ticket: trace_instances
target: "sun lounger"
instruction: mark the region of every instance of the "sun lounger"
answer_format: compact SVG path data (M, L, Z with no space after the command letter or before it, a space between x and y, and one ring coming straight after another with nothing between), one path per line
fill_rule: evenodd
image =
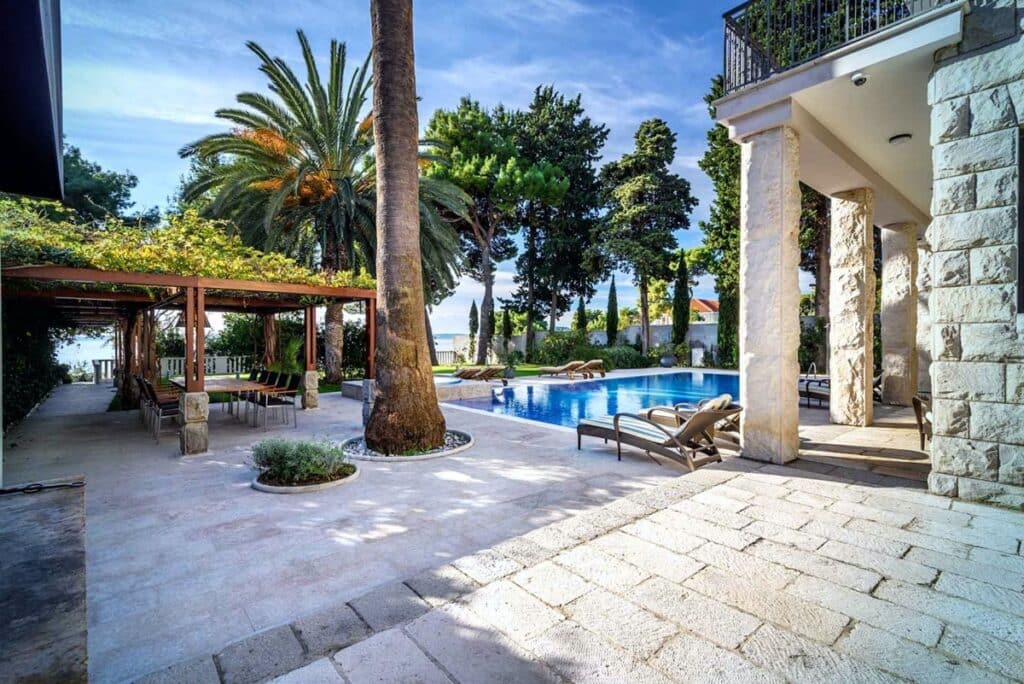
M474 379L483 372L486 368L472 367L467 367L454 371L453 377L464 379Z
M810 409L812 400L817 401L817 407L821 408L830 401L830 385L827 378L822 379L801 379L799 382L799 397L806 400L806 406Z
M618 456L620 461L622 444L638 447L649 454L656 453L685 465L692 471L705 464L722 460L713 435L715 425L740 413L742 408L734 403L722 409L702 408L691 415L678 427L671 428L643 417L625 413L580 421L577 427L578 449L583 435L616 440Z
M482 369L480 373L469 379L480 381L491 381L496 380L500 381L503 385L507 386L508 382L503 376L505 370L504 366L491 366Z
M681 425L694 414L702 409L713 410L723 410L732 405L732 396L726 393L716 397L703 399L695 404L687 402L676 404L672 406L656 406L641 412L640 416L652 421L675 428ZM733 443L738 443L739 427L739 413L736 413L714 425L712 436L724 438Z
M573 374L586 364L582 361L573 361L561 366L553 367L542 367L538 369L537 375L540 376L545 375L556 376L561 374L565 374L572 379Z
M603 365L603 359L595 359L587 362L574 371L569 374L571 378L573 373L579 373L588 378L592 378L595 374L599 373L602 377L606 377L606 371Z

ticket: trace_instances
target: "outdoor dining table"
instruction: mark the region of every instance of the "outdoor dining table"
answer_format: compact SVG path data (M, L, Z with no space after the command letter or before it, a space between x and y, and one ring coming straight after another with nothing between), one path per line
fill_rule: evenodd
M225 377L214 377L204 379L204 390L208 393L225 393L237 397L246 392L256 392L267 390L269 386L265 384L245 379ZM185 386L185 378L181 377L169 378L170 383L184 390ZM228 413L235 413L229 400L228 405Z

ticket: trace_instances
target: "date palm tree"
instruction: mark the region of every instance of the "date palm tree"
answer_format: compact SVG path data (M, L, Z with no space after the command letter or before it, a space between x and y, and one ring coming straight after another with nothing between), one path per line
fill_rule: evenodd
M411 0L370 0L375 82L373 104L376 117L374 131L377 165L377 271L379 336L376 357L378 395L364 432L368 446L383 453L396 454L442 446L447 425L439 408L431 370L423 313L425 308L420 240L418 122L414 66L412 8Z
M273 57L251 40L246 46L260 59L260 71L268 77L270 94L241 93L236 98L241 107L217 110L216 115L233 126L229 131L212 134L181 148L180 155L219 163L197 163L197 172L184 189L184 200L212 196L205 209L210 215L231 220L246 243L265 249L284 252L311 266L317 259L320 270L329 273L358 269L375 272L376 171L373 156L373 114L365 110L372 81L369 55L346 81L346 46L338 41L331 41L328 77L323 80L305 34L297 32L306 71L305 85L282 59ZM450 245L457 244L452 227L441 219L439 212L463 214L469 198L451 184L425 183L418 207L427 229L423 234L430 271L438 281L459 275L462 255ZM328 305L325 326L326 382L337 383L342 378L343 325L342 304Z

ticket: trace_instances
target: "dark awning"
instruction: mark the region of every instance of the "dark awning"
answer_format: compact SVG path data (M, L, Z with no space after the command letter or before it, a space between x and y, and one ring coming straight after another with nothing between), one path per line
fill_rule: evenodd
M0 191L56 199L63 198L61 37L59 0L0 0L0 64L5 65L0 80L0 102L6 103L0 108L0 130L4 131L5 142L0 148Z

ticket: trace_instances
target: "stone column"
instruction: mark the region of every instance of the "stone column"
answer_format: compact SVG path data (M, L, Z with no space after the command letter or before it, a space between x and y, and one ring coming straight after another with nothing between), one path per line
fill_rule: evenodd
M873 236L874 197L872 189L862 188L833 195L831 202L831 232L830 255L831 278L830 297L830 418L833 423L867 427L873 420L872 384L873 380L873 318L875 299L874 251Z
M801 199L799 184L799 142L796 132L786 126L751 136L742 143L739 337L740 347L740 402L744 407L741 424L742 444L741 453L744 457L781 464L798 457L799 404L798 391L799 302L800 296L798 276L800 254L798 240Z
M318 371L314 370L308 370L304 373L302 402L304 409L316 409L319 405L318 378Z
M179 400L180 418L183 421L179 430L179 436L180 448L182 455L191 455L205 453L208 449L208 431L209 395L204 391L202 392L187 392L182 394Z
M927 237L928 226L918 226L917 253L916 297L917 301L916 312L917 386L917 393L927 395L931 393L930 367L932 360L932 331L929 299L932 287L931 268L931 250Z
M917 224L886 225L881 232L882 267L881 302L881 330L883 383L882 388L882 399L884 403L905 406L909 406L917 388L917 373L916 324L918 303L916 293L917 249Z

